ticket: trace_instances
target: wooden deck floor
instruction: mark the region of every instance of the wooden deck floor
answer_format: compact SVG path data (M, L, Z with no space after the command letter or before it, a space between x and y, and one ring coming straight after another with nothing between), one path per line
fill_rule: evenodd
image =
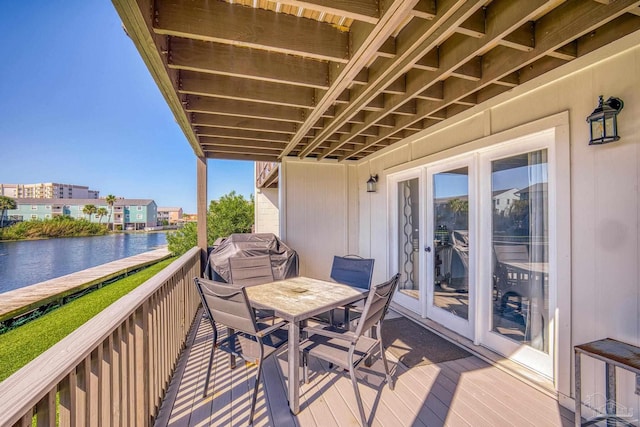
M555 400L474 356L442 363L416 367L409 369L388 353L396 385L393 392L385 385L381 363L378 358L371 369L361 369L359 376L359 385L369 422L373 426L568 426L573 425L573 413L561 407ZM157 419L156 426L242 426L247 424L255 367L239 364L235 370L228 369L227 356L221 352L217 353L207 399L202 394L211 343L211 329L206 320L199 317ZM289 412L285 393L286 349L263 364L264 379L259 392L254 422L255 426L358 426L359 420L357 407L349 378L312 359L310 383L301 387L301 412L295 417Z

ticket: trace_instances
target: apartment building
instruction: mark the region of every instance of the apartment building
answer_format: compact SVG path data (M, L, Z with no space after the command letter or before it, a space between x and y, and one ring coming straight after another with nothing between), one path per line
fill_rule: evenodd
M64 199L16 198L17 209L7 210L7 219L19 221L40 220L53 218L57 216L67 216L79 219L84 219L94 222L106 224L113 224L116 229L131 230L143 230L148 227L153 227L157 225L157 206L154 200L148 199L118 199L111 208L104 199L76 199L72 200ZM110 214L104 216L99 216L95 214L88 215L83 212L85 205L93 205L98 208L105 207Z
M85 186L71 184L51 183L19 184L4 184L0 183L0 195L16 198L54 199L99 199L99 191L89 189L89 187Z
M183 221L183 209L179 207L157 207L158 215L158 225L160 225L165 221L170 225L174 225L178 223Z

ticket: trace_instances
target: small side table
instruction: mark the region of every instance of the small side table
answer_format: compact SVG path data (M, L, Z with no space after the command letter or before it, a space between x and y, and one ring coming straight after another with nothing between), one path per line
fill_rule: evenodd
M582 354L605 362L606 386L606 415L591 420L583 425L592 424L606 419L608 427L616 425L633 425L629 421L617 416L616 391L616 377L615 368L619 367L636 374L636 385L638 386L640 379L640 348L613 339L608 338L575 346L575 427L581 426L581 372L580 355Z

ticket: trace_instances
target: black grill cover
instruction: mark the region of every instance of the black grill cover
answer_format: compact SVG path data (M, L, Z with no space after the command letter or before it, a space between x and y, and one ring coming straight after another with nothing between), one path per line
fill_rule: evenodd
M228 259L235 256L246 257L264 255L270 255L274 277L277 280L298 276L298 256L296 252L284 244L278 237L270 233L257 233L253 234L232 234L220 242L216 241L217 244L209 254L208 267L204 273L215 280L229 282L229 272Z

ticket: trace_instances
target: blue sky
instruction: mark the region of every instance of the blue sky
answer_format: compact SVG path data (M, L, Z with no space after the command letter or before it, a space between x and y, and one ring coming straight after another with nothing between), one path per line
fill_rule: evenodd
M83 185L99 191L102 198L108 194L130 198L151 198L160 206L180 206L187 212L196 212L196 158L133 44L122 29L121 22L111 2L107 0L67 0L59 1L29 0L5 2L0 19L0 50L4 57L0 62L0 183L54 182ZM214 199L233 190L248 197L253 191L253 162L209 160L208 199Z

